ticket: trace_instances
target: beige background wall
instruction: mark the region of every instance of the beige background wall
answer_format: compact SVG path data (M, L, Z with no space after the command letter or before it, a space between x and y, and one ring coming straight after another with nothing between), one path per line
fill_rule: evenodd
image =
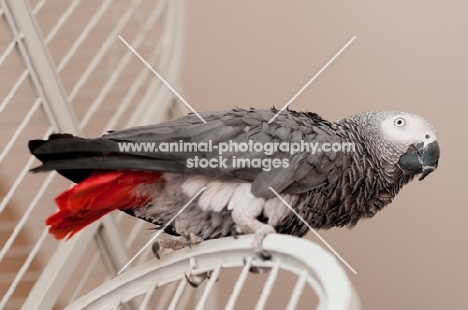
M336 229L321 233L357 271L357 275L349 274L358 291L365 309L466 309L468 303L467 230L466 181L468 148L465 140L467 131L468 59L468 1L361 1L261 0L249 1L191 0L186 2L188 6L187 35L182 79L185 98L197 111L227 109L236 106L246 108L282 107L352 36L357 35L355 42L291 105L292 109L313 111L330 120L369 110L401 110L422 115L437 126L442 153L438 170L423 182L416 181L406 187L392 204L371 220L361 222L354 230ZM310 233L307 238L317 241Z

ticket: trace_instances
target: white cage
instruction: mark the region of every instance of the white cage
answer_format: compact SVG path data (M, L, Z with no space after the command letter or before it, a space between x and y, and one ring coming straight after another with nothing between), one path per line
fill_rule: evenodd
M199 274L207 272L212 272L210 277L203 287L197 288L197 292L200 296L194 301L193 308L199 310L208 308L213 309L219 309L220 305L215 303L212 299L207 303L214 286L218 279L221 269L238 267L242 268L228 300L223 307L227 310L234 309L251 267L271 267L270 272L255 305L255 310L264 309L273 287L278 277L278 272L281 268L298 276L286 306L288 310L296 309L300 297L306 285L312 286L319 297L320 301L316 309L322 310L359 309L359 302L346 275L333 256L317 245L308 241L284 235L270 235L265 239L264 246L274 257L271 261L262 261L252 256L251 246L253 236L242 236L237 239L229 238L207 241L190 249L184 249L168 255L160 261L154 260L135 268L104 284L97 289L79 299L67 308L67 310L96 309L116 309L120 306L130 302L134 298L138 296L145 296L138 309L145 309L155 289L171 283L177 282L177 288L173 291L168 290L165 297L160 299L151 309L179 309L181 296L187 287L186 274Z
M344 272L334 259L315 245L292 237L272 236L267 238L265 247L277 254L274 261L261 263L250 258L248 238L216 240L174 253L160 261L144 262L152 258L151 250L145 251L132 266L137 266L115 278L116 273L149 238L145 231L150 225L117 212L106 217L65 243L52 240L43 224L46 215L54 212L53 196L71 184L54 174L30 175L28 171L39 163L26 151L27 140L48 136L51 132L66 132L87 136L98 136L108 130L159 122L186 113L186 108L119 39L120 34L136 50L177 90L184 15L183 0L0 0L0 122L2 129L0 142L0 309L62 309L69 305L69 309L103 309L104 305L110 309L141 309L158 301L161 310L168 306L164 302L179 302L177 309L184 309L183 304L216 309L216 286L212 277L196 292L184 294L183 273L195 258L200 266L196 271L213 270L215 276L221 268L242 267L242 258L247 258L247 264L263 264L274 268L265 280L264 293L260 295L259 310L264 304L280 268L285 269L299 276L296 293L292 293L291 306L299 299L301 286L308 283L320 298L319 309L358 309L357 299ZM286 242L302 248L284 254L275 242ZM248 269L244 266L232 296L237 298ZM324 259L312 262L303 255L307 251Z

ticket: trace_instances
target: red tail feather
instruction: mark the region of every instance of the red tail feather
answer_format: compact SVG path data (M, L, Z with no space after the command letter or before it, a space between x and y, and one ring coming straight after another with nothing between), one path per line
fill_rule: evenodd
M47 219L46 224L50 226L49 231L56 239L71 238L74 234L113 210L119 209L123 210L148 203L151 197L145 196L138 196L135 190L138 185L143 184L150 184L156 182L162 175L158 172L136 171L102 171L93 174L84 180L58 196L55 200L60 210Z

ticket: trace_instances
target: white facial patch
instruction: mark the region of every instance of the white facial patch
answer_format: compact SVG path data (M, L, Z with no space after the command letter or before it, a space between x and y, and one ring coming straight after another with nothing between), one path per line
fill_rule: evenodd
M437 140L437 133L432 125L426 120L416 115L404 113L400 113L389 117L381 123L382 134L386 140L395 141L403 141L412 143L421 141L427 144L436 140Z

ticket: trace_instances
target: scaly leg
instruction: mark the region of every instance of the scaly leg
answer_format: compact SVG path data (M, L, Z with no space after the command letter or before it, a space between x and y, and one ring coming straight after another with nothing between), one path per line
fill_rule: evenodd
M187 247L190 247L201 242L205 240L201 238L192 233L191 233L185 237L186 241L179 240L174 238L168 239L162 239L158 240L153 243L152 250L155 256L160 259L161 254L164 249L170 249L174 251Z
M152 246L152 250L155 256L159 259L164 249L170 249L174 251L181 249L187 246L187 242L182 241L177 239L162 239L155 241Z
M263 260L267 260L271 258L271 254L263 250L262 244L264 239L268 234L277 232L271 225L265 224L259 221L253 216L244 210L234 209L231 215L233 220L240 229L245 233L254 233L254 239L252 243L252 248L255 253Z

